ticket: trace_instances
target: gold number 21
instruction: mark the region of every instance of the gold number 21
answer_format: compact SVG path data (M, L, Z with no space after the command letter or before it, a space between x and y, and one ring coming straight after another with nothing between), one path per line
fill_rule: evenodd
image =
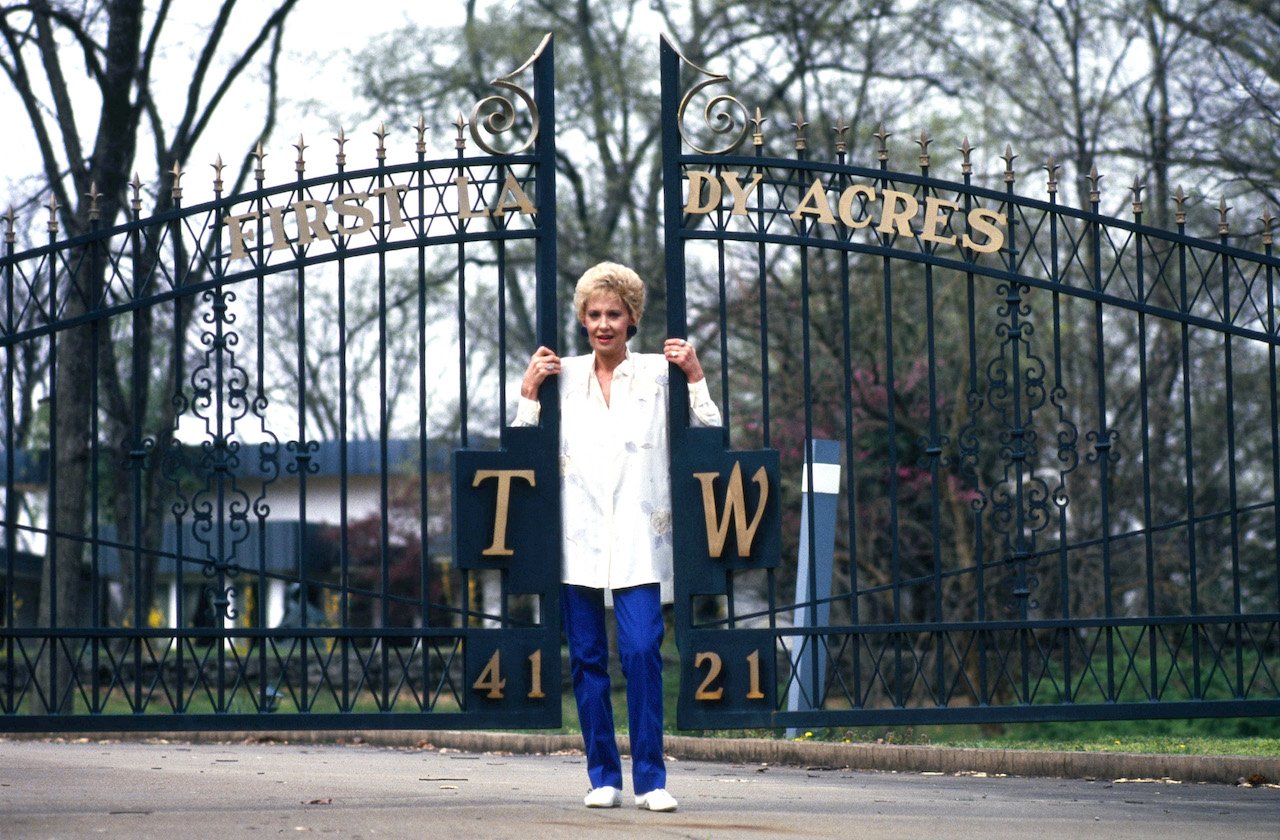
M695 653L694 662L694 669L701 668L705 662L709 666L706 675L694 694L694 699L700 701L718 701L723 698L724 690L723 686L714 687L721 674L723 663L720 655L712 651L703 651ZM761 689L760 658L760 650L755 650L746 657L748 668L749 687L746 696L747 700L765 699L765 695Z

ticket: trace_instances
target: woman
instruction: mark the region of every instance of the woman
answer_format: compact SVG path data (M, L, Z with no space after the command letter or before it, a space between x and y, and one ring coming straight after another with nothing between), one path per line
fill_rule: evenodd
M561 359L548 347L537 348L524 375L515 425L535 425L540 417L539 389L547 377L559 375L561 415L560 439L563 524L563 610L573 682L592 787L583 802L588 807L617 807L621 801L622 774L612 715L605 620L605 590L612 594L621 664L627 683L633 789L637 806L655 811L675 811L678 802L665 790L666 775L663 755L662 622L661 603L671 601L672 567L670 476L668 456L668 363L678 366L688 380L692 423L711 427L722 423L693 346L683 339L667 338L662 355L630 353L627 344L644 312L645 289L636 272L608 261L592 267L577 281L574 308L591 346L591 354Z

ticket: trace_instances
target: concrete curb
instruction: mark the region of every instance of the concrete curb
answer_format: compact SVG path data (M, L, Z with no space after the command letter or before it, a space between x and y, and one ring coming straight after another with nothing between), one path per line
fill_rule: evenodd
M1280 757L1178 755L959 748L881 744L668 736L664 739L665 753L676 760L744 764L768 764L894 772L1001 775L1120 780L1167 780L1232 784L1245 780L1256 783L1280 783ZM581 751L582 743L579 735L435 730L300 730L271 732L227 732L77 733L57 737L94 740L162 740L208 743L286 741L296 743L356 743L396 747L434 747L481 753L554 754ZM19 739L47 738L51 735L5 735L0 738ZM618 736L621 751L630 751L627 736Z

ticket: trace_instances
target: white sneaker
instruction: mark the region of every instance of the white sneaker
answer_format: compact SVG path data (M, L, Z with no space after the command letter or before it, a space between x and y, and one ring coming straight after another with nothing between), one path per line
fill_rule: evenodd
M678 804L676 799L664 789L659 788L642 795L637 795L635 799L637 807L657 812L672 812L677 810Z
M615 808L621 806L621 791L611 786L601 786L590 791L584 798L584 805L588 808Z

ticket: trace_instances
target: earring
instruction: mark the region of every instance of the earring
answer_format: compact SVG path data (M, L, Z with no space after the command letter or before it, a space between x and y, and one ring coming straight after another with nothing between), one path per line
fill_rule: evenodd
M578 332L581 338L585 339L589 338L589 333L586 327L580 324L579 324L578 328Z
M634 337L637 333L637 326L634 324L630 324L627 328L626 334L628 338Z

